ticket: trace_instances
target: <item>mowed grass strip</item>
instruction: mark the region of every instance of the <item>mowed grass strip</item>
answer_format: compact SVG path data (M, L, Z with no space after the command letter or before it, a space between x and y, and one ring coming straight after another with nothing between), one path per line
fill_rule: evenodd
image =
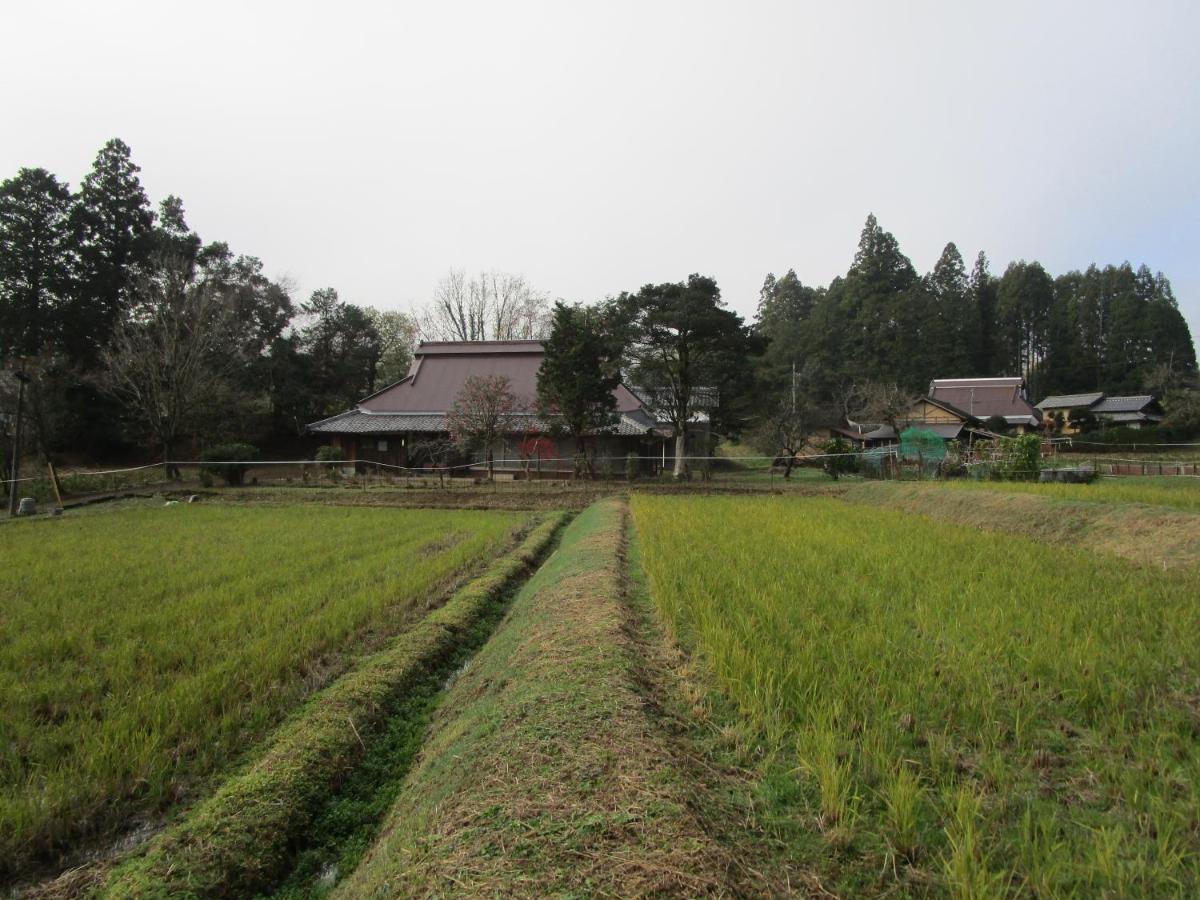
M453 685L438 712L428 741L402 790L379 839L356 871L335 890L338 897L453 896L696 896L728 893L728 857L703 830L688 802L693 787L682 777L634 684L636 665L621 580L625 504L611 499L587 508L565 529L560 546L518 595L506 620Z
M50 522L17 523L3 528L4 565L0 570L0 720L0 874L12 875L36 857L48 859L81 838L165 807L245 751L304 696L339 672L363 645L403 627L462 571L496 554L528 516L477 512L212 507L185 505Z
M738 719L770 752L763 770L763 801L781 817L794 816L818 841L795 832L791 849L846 894L949 893L958 896L1194 896L1200 887L1200 578L1195 571L1161 572L1015 536L984 534L889 510L871 510L828 499L633 497L632 506L655 603L682 644L694 651L738 710Z
M1027 485L1023 487L1070 488L1062 495L1003 487L1003 483L983 483L979 487L957 488L958 483L925 482L862 481L845 486L839 497L853 503L919 514L979 529L1024 534L1038 541L1062 544L1116 556L1161 569L1200 566L1200 512L1178 507L1086 499L1090 490L1104 485Z
M443 661L454 658L460 643L513 581L529 571L550 543L566 515L559 512L546 517L514 551L492 562L484 573L457 591L446 603L391 640L385 649L367 658L319 694L282 727L261 756L251 766L227 780L219 790L154 839L144 852L109 877L103 896L132 897L255 896L270 890L286 873L297 852L313 837L306 834L315 818L337 793L338 786L365 755L389 716L402 707L409 690L424 686Z
M1007 493L1031 494L1055 500L1112 504L1139 504L1170 507L1200 513L1200 478L1187 476L1150 477L1130 476L1116 478L1102 478L1090 484L1076 484L955 480L944 483L949 489L966 491L979 490Z

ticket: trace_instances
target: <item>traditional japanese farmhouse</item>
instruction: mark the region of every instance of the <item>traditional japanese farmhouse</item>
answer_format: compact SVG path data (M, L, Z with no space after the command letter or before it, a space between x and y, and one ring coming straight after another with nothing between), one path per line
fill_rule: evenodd
M420 343L409 372L403 379L361 400L355 408L307 426L310 433L327 437L341 451L348 466L370 461L397 467L423 468L438 465L471 465L482 472L486 453L480 448L467 457L450 445L447 415L468 378L475 376L504 376L517 400L517 409L507 417L505 432L492 451L498 477L559 477L573 471L576 450L571 439L557 434L552 422L544 421L536 414L537 376L543 356L543 345L537 340ZM673 429L657 419L645 394L620 384L615 390L617 423L591 439L591 450L602 466L624 473L627 455L635 454L642 470L653 470L673 464Z
M948 404L975 419L985 422L994 415L1004 419L1009 429L1018 433L1024 433L1039 429L1042 414L1030 402L1023 377L991 377L986 378L936 379L931 381L928 391L928 399Z
M1137 429L1161 423L1164 418L1164 411L1157 399L1150 395L1122 396L1109 397L1101 391L1081 394L1048 396L1036 405L1044 416L1062 419L1062 431L1069 434L1076 433L1095 424L1105 423L1116 426Z

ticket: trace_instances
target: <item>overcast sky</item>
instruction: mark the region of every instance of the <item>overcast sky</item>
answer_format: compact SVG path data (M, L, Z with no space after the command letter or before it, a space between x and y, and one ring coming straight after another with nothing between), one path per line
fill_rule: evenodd
M40 2L7 3L0 17L0 178L40 165L76 186L104 141L117 135L130 144L153 202L175 192L200 235L262 258L271 275L292 277L301 295L330 284L349 302L404 309L424 301L449 267L517 271L554 296L584 301L699 271L716 277L730 305L750 316L764 275L794 268L805 283L826 283L849 266L865 215L872 210L923 272L953 239L969 262L983 248L999 274L1013 258L1038 259L1054 274L1096 263L1144 262L1171 278L1194 335L1200 333L1200 53L1200 6L1184 3L621 3L471 4Z

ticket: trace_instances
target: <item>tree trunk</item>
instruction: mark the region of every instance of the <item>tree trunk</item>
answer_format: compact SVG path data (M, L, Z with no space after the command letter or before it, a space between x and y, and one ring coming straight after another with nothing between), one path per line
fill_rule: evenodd
M673 477L677 480L681 480L686 477L686 463L685 459L686 449L686 426L683 428L677 428L675 438L675 455L673 473Z
M489 445L487 449L487 469L489 482L494 481L494 455L492 447Z
M787 463L786 461L784 476L785 480L789 480L795 463L795 452L793 449L785 447L787 454Z

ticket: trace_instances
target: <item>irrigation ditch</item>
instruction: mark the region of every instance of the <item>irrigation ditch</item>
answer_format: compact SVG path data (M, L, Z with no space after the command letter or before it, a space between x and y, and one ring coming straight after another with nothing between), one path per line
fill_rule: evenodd
M279 728L262 752L213 792L123 859L83 866L19 894L39 898L91 897L304 896L323 893L320 886L336 872L351 869L371 841L420 748L431 717L455 675L488 640L518 591L552 552L570 513L556 511L541 518L516 547L497 559L442 604L314 696Z

